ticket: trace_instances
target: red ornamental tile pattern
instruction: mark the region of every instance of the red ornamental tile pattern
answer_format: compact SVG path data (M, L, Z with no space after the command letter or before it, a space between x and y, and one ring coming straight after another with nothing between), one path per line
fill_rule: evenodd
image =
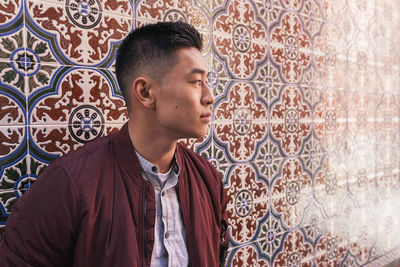
M334 151L338 145L341 137L344 133L346 126L346 108L340 102L341 97L338 91L331 89L327 89L322 96L321 102L317 105L314 114L314 125L316 137L322 140L324 147L327 151Z
M267 37L265 27L261 23L256 20L256 12L251 4L245 1L231 1L224 11L216 17L213 30L214 34L214 44L217 52L225 61L232 76L239 78L248 78L253 76L259 64L265 57L267 53L265 43Z
M267 209L267 200L268 190L266 186L263 182L256 179L256 174L253 168L249 165L236 165L234 168L230 176L230 186L228 190L228 205L227 209L228 223L232 228L231 237L233 242L241 244L251 240L258 229L259 221L266 213Z
M287 82L292 83L298 82L301 78L303 70L310 64L311 43L309 37L304 32L302 28L302 24L298 15L294 13L285 13L282 17L278 26L271 31L271 50L270 52L273 60L278 64L279 64L282 75L286 80Z
M300 231L295 230L289 233L284 242L283 247L283 251L278 254L274 262L275 266L304 266L311 267L313 263L313 252L312 247L309 243L305 242L303 237Z
M383 266L400 256L400 218L397 213L400 208L400 134L400 59L400 38L398 34L400 23L400 4L394 0L379 1L353 0L166 0L5 0L0 2L0 226L4 225L13 206L52 160L102 135L117 131L127 120L126 110L114 76L115 52L122 38L135 27L158 21L187 21L202 32L204 43L203 53L209 69L208 83L215 96L212 121L204 138L179 140L182 144L196 151L216 166L227 191L230 246L226 266Z
M4 2L0 4L0 24L5 25L6 25L12 22L17 16L21 10L23 4L23 0L18 0L14 1L4 1Z
M25 134L25 119L24 112L18 104L12 99L0 94L0 125L6 125L12 121L16 127L8 128L0 127L0 158L8 155L13 153L20 145L23 141Z
M38 1L27 0L26 3L29 16L35 24L47 33L55 36L57 47L62 54L64 59L74 64L85 65L97 65L104 62L107 58L108 54L114 49L112 44L119 41L132 29L132 6L126 1L101 1L97 0L89 1L76 1L66 0L61 4L51 4ZM111 12L119 12L123 12L123 16L116 16Z
M303 101L303 97L298 87L289 86L284 89L280 98L280 102L279 102L271 108L271 117L270 121L271 125L271 130L275 138L279 139L283 151L288 155L296 155L300 150L304 139L309 135L311 128L311 109Z
M290 159L283 164L281 177L277 178L271 190L272 205L273 205L275 211L282 215L282 221L290 228L298 226L303 216L304 210L311 200L312 182L310 176L306 173L305 173L299 160L295 159Z
M30 118L31 126L31 135L35 138L36 144L41 149L48 153L59 153L64 154L75 149L83 143L87 142L104 133L104 125L106 121L120 121L122 124L127 118L124 102L110 94L110 84L102 73L93 69L78 69L68 70L60 80L58 84L53 86L58 88L58 90L35 103ZM43 127L47 124L60 124L56 127Z
M254 89L247 83L240 82L233 85L228 93L228 97L223 99L215 108L214 125L217 137L229 147L228 151L231 157L237 161L246 161L250 159L256 151L256 145L265 135L267 127L265 122L267 118L266 113L266 109L263 103L258 99Z
M234 253L233 259L230 262L230 266L255 266L259 267L268 265L267 261L263 259L258 259L258 254L256 248L253 246L248 245L240 248L236 251L232 253Z
M155 21L176 21L180 20L191 24L199 30L203 30L209 31L210 26L206 16L205 15L203 10L196 8L195 4L191 1L177 0L179 1L170 0L166 1L160 0L144 0L146 1L141 1L136 9L136 15L140 20Z

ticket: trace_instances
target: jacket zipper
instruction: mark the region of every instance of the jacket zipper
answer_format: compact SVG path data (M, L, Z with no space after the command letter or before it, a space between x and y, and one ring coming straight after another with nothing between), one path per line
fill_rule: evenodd
M147 235L146 231L147 227L146 223L147 211L147 190L148 184L147 186L147 181L144 181L145 185L144 200L143 225L143 256L144 254L143 261L143 267L146 267L146 258L147 251L146 247L147 239Z

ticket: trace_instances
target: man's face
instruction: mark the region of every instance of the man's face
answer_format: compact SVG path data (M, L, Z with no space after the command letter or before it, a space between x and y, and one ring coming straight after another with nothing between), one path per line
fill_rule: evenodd
M210 108L214 100L212 93L206 83L207 75L207 68L199 50L193 47L188 48L182 48L176 51L177 61L165 75L161 82L155 88L156 99L155 105L157 121L159 125L160 134L173 139L188 138L197 138L204 137L207 133L207 126L211 119L211 112Z

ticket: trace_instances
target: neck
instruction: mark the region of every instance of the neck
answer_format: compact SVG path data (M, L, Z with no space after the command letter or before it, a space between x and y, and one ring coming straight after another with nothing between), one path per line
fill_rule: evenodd
M158 166L159 172L166 173L170 169L173 159L175 153L176 145L176 140L170 140L165 137L160 135L158 132L147 125L143 125L143 123L137 123L130 119L128 123L129 133L132 142L134 146L136 151L147 160L152 163ZM146 124L149 120L145 121Z

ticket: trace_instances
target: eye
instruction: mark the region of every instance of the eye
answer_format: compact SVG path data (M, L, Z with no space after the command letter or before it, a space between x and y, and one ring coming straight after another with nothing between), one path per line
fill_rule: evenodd
M202 80L197 80L193 81L193 84L200 87L202 84Z

